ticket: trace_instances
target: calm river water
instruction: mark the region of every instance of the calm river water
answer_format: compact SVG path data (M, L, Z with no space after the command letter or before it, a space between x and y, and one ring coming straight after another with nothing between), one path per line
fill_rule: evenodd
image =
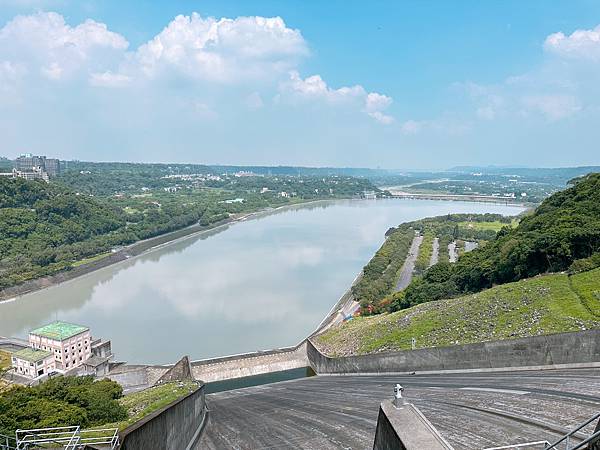
M455 212L518 214L524 208L482 203L395 199L371 201L340 201L301 206L280 210L225 227L178 241L122 263L0 305L0 335L26 337L28 330L57 319L83 324L91 328L93 336L111 340L116 359L135 363L169 363L186 354L195 359L294 345L314 330L381 244L387 229L402 222Z

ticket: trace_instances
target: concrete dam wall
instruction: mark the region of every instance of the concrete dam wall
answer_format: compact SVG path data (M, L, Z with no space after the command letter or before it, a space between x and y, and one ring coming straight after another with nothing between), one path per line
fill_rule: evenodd
M309 366L307 355L306 340L297 346L288 348L223 357L194 361L191 364L194 378L206 382L220 381L293 369L307 367Z
M600 366L600 330L588 330L586 331L537 336L526 338L433 348L380 353L347 357L334 358L323 355L309 340L307 344L307 353L310 364L317 374L396 373L439 371L491 370L505 368L559 367L565 365Z
M195 391L148 416L126 429L120 435L121 446L119 450L140 450L144 449L163 450L187 450L193 448L199 439L207 417L207 412L205 400L205 387L202 383Z

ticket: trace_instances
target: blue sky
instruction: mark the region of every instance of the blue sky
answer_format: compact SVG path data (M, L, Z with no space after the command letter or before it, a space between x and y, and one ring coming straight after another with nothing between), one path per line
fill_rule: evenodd
M11 157L25 151L78 159L249 164L281 164L385 167L415 169L440 169L459 164L487 164L553 166L600 164L598 145L600 134L600 2L594 1L301 1L136 1L0 0L0 153Z

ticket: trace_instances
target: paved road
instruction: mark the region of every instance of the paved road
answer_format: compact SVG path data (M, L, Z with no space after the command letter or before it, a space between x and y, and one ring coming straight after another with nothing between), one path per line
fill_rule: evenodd
M399 291L407 287L410 283L412 279L415 263L419 253L419 249L423 240L423 236L419 235L414 238L412 242L410 247L409 252L401 269L400 274L398 281L396 285L396 291Z
M479 242L465 241L465 252L469 252L477 248L479 244L477 243Z
M405 386L405 396L418 407L457 450L475 449L558 437L563 430L584 420L600 409L600 369L580 369L574 370L527 372L508 372L492 374L470 374L395 376L320 376L208 395L207 400L210 411L210 417L199 447L204 449L371 449L379 405L382 399L391 398L393 385L398 382Z
M437 263L439 259L439 238L435 237L433 241L432 248L432 252L429 265L431 266Z
M458 257L458 251L457 246L455 241L452 242L448 244L449 262L451 263L455 263Z

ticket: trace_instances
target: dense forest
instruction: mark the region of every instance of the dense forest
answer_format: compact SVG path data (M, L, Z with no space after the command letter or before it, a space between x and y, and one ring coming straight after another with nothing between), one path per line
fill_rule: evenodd
M479 291L500 284L511 282L549 272L590 270L600 264L600 174L596 173L573 180L571 187L548 198L531 215L525 216L515 228L505 227L498 232L494 239L477 249L461 256L455 264L444 262L436 264L427 270L422 278L416 278L405 291L394 296L390 310L402 309L420 303Z
M116 248L192 225L209 226L227 219L232 215L316 199L347 198L359 196L365 190L380 191L367 180L349 177L312 177L222 176L208 175L204 166L171 167L162 165L121 163L79 163L81 171L69 170L48 184L40 180L27 181L19 178L0 177L0 289L71 268L89 258L107 253Z
M34 387L16 386L4 392L0 397L0 434L13 435L16 429L30 429L48 427L54 427L77 424L83 427L93 427L125 419L127 415L126 409L117 401L123 394L121 386L117 383L107 379L95 382L92 377L64 377L60 376L49 380Z

